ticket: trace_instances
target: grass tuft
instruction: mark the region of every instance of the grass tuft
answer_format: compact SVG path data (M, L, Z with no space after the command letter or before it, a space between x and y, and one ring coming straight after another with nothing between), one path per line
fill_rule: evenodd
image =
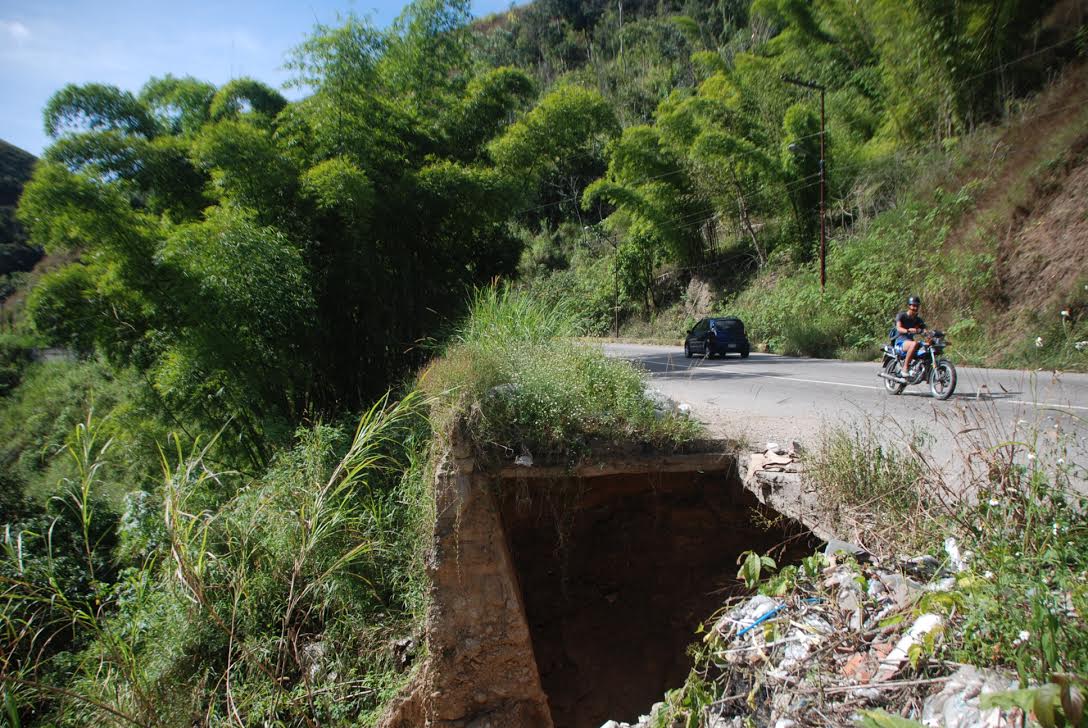
M456 337L457 343L419 377L419 388L435 400L436 429L446 429L455 414L466 413L472 439L489 454L508 457L528 452L539 461L572 462L587 452L594 443L639 443L668 448L679 446L697 435L697 425L689 419L655 411L654 403L646 396L644 375L627 363L607 358L597 347L579 344L568 338L575 329L573 318L564 309L550 307L525 292L507 287L493 286L477 293L469 318Z

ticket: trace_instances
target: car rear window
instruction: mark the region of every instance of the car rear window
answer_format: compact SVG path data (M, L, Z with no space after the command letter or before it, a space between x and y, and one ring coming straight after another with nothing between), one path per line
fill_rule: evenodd
M711 325L720 330L732 330L743 331L744 327L742 322L738 319L730 318L724 319L715 319L711 320Z

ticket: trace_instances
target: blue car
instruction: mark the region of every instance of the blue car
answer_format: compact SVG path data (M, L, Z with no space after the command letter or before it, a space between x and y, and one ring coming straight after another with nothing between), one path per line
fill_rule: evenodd
M750 344L742 321L735 317L714 317L701 319L688 333L684 345L685 357L690 358L695 354L701 354L707 358L734 353L739 354L743 359L750 355Z

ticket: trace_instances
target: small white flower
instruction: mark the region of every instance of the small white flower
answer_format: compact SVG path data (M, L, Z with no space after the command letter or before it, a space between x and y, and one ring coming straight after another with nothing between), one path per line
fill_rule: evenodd
M1028 453L1026 458L1030 461L1034 461L1035 459L1035 454L1033 453Z
M1071 317L1071 312L1067 309L1063 309L1060 313L1060 314L1063 319L1067 319Z
M1057 459L1057 463L1058 465L1062 465L1065 463L1064 458L1059 458Z
M1059 528L1057 523L1056 522L1052 524L1052 534L1057 537Z
M1027 641L1030 637L1030 633L1026 630L1021 630L1018 635L1018 639L1022 641Z
M1077 351L1082 351L1088 348L1088 340L1083 340L1081 341L1075 342L1074 347Z
M982 576L986 579L992 579L994 575L992 571L987 570Z
M989 500L989 505L992 506L997 506L1001 503L998 499L994 498Z
M1044 344L1042 337L1041 336L1036 338L1035 343L1036 348L1043 348Z

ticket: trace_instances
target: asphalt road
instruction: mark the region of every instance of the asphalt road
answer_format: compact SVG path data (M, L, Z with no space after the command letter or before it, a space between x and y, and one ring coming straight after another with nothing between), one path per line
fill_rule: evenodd
M920 434L926 441L925 450L946 474L961 478L964 466L981 464L980 452L1010 441L1025 442L1024 452L1038 453L1039 462L1065 461L1068 465L1088 466L1088 375L959 367L956 392L947 402L934 401L926 384L909 387L899 396L889 395L878 376L878 364L788 357L754 353L746 360L732 355L724 359L685 358L681 347L610 344L604 346L606 354L632 361L648 370L653 386L675 400L689 404L695 415L717 435L739 438L756 446L770 442L784 443L794 439L809 447L816 446L830 426L871 430L887 441L901 441Z

